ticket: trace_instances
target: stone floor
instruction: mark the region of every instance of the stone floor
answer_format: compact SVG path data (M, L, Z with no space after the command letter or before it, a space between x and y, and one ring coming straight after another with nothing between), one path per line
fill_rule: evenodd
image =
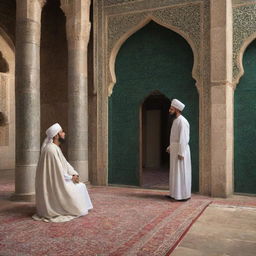
M171 254L173 256L256 256L256 196L242 196L236 195L231 198L223 199L213 198L213 202L203 213L184 236L176 248ZM14 181L14 171L1 171L0 176L0 184L10 183ZM0 200L0 210L7 207L13 202L8 202L5 197L5 200ZM166 185L163 181L164 179L160 180L161 185Z
M256 207L246 207L219 205L211 204L197 220L171 255L174 256L229 256L256 256Z

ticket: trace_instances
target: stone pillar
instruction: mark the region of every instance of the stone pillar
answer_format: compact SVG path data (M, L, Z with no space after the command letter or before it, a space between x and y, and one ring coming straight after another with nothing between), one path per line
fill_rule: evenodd
M90 10L90 0L74 0L72 1L62 0L61 6L66 16L66 25L68 45L68 159L72 166L79 172L81 181L88 182L88 92L87 59L87 50L91 25L89 20Z
M211 195L215 197L229 197L233 192L233 105L234 89L232 85L232 0L211 0L211 7L210 11L211 19L211 90Z
M35 186L34 186L36 167L38 161L40 150L40 42L41 20L41 12L43 1L39 0L32 1L30 0L16 0L16 46L15 80L16 110L16 158L15 181L15 193L13 198L17 200L33 200L35 191Z

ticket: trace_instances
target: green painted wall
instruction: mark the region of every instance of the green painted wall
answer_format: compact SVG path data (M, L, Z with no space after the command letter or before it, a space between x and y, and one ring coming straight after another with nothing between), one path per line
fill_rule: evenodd
M139 132L140 126L139 119L140 107L146 97L153 91L158 90L168 98L178 98L187 105L183 113L190 123L191 127L191 142L193 177L193 190L198 192L198 115L198 94L195 86L195 82L192 78L193 56L192 50L185 40L176 33L153 22L151 22L129 38L122 46L118 54L116 61L116 68L117 82L114 88L113 93L109 99L109 184L116 184L139 185Z
M243 64L245 73L235 91L235 108L234 112L235 116L234 126L235 130L235 140L234 144L235 148L235 162L234 160L235 168L235 192L250 193L256 194L256 152L255 148L256 142L256 40L250 44L246 50L243 59Z

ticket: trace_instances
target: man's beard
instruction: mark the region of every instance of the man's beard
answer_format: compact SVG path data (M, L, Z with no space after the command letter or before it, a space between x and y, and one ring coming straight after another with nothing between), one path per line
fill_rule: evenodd
M65 138L58 137L60 138L58 140L60 144L66 143L64 142L66 141Z
M177 113L176 112L172 114L170 112L169 115L171 119L175 119L177 117Z

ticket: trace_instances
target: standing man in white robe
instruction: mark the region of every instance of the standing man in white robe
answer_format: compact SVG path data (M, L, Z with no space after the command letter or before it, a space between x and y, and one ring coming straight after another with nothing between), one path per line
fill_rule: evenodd
M190 199L191 195L191 160L189 143L189 139L190 127L188 121L181 114L181 113L185 106L183 103L176 99L173 99L169 111L170 115L174 117L174 119L171 130L170 135L170 143L167 149L170 155L170 162L169 185L170 193L169 197L176 200L186 201Z
M88 214L88 210L93 208L89 195L86 188L85 184L79 182L79 175L67 161L64 156L60 148L60 144L64 142L65 138L65 133L57 122L56 124L47 129L46 134L47 136L41 148L41 153L36 172L36 206L37 214L33 215L34 220L42 220L48 222L64 222Z

